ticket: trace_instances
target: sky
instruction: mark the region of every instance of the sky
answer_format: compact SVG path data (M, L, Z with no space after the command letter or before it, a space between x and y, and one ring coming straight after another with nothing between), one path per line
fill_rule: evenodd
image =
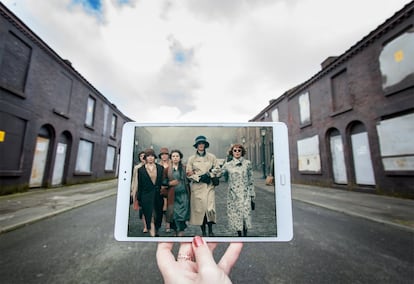
M407 4L409 0L199 0L52 0L45 1L31 0L2 0L3 4L15 14L62 58L70 61L73 67L122 112L130 118L139 122L246 122L254 117L273 100L295 86L306 81L321 70L320 64L329 56L339 56Z

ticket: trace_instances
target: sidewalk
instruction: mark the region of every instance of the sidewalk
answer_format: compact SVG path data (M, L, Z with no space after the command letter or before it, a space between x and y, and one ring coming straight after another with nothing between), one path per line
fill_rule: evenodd
M0 234L7 232L32 223L61 213L116 194L117 179L94 183L90 183L67 186L48 189L33 189L27 192L3 196L0 196Z
M32 223L87 204L103 198L115 195L117 190L117 179L107 181L69 186L50 189L37 189L24 193L0 196L0 234L7 232ZM292 199L311 204L378 222L395 226L414 232L414 200L395 198L363 193L352 192L336 189L294 184L292 188ZM271 190L272 186L266 186L261 174L257 172L255 178L257 187L267 190Z
M298 184L291 184L291 191L292 199L354 216L365 218L377 222L391 225L414 232L414 200L390 197L366 193L348 191L339 189L306 185ZM265 189L272 186L266 186L261 173L255 171L255 182L258 187Z

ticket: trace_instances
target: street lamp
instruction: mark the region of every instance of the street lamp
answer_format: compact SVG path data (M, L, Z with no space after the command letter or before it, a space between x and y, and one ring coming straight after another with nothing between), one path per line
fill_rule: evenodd
M267 178L266 177L266 172L265 167L266 169L265 162L265 140L266 132L266 128L261 128L260 131L260 133L262 137L262 165L263 175L263 179Z
M246 138L243 136L241 139L243 146L246 142Z
M134 142L135 146L134 153L136 153L136 155L134 155L133 159L134 165L139 163L140 162L139 159L138 154L137 156L138 152L138 140L135 140L135 144Z

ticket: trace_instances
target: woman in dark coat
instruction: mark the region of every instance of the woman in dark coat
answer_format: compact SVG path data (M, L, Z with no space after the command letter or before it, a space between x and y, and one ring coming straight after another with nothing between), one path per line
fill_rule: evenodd
M163 174L164 168L160 165L155 163L155 152L151 149L147 149L145 152L145 165L138 169L138 194L137 198L139 203L142 208L148 228L150 225L150 235L153 237L158 236L158 232L162 222L163 212L163 198L160 192L162 184Z
M172 228L175 232L176 236L180 237L184 236L184 231L187 227L187 222L190 218L190 196L189 183L186 176L186 169L182 162L183 155L181 151L177 150L172 150L170 156L171 160L171 164L166 170L166 174L168 181L169 188L168 191L168 205L167 216Z

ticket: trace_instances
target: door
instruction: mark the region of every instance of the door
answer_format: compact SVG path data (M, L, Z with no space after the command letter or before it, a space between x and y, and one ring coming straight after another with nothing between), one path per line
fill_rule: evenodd
M351 137L354 166L356 181L357 184L364 185L375 185L374 171L373 170L369 144L367 132L359 132L361 133L352 134Z
M55 160L55 162L53 170L52 181L52 185L60 185L62 184L65 165L66 158L67 144L60 142L59 142L57 146Z
M38 136L36 141L35 152L33 160L31 175L29 183L29 187L40 187L43 185L43 181L45 172L47 158L48 154L49 144L49 139L47 138L42 137Z
M337 135L332 133L330 137L330 146L332 161L332 166L334 178L334 182L338 184L346 184L348 183L344 156L343 145L342 140L340 135Z

